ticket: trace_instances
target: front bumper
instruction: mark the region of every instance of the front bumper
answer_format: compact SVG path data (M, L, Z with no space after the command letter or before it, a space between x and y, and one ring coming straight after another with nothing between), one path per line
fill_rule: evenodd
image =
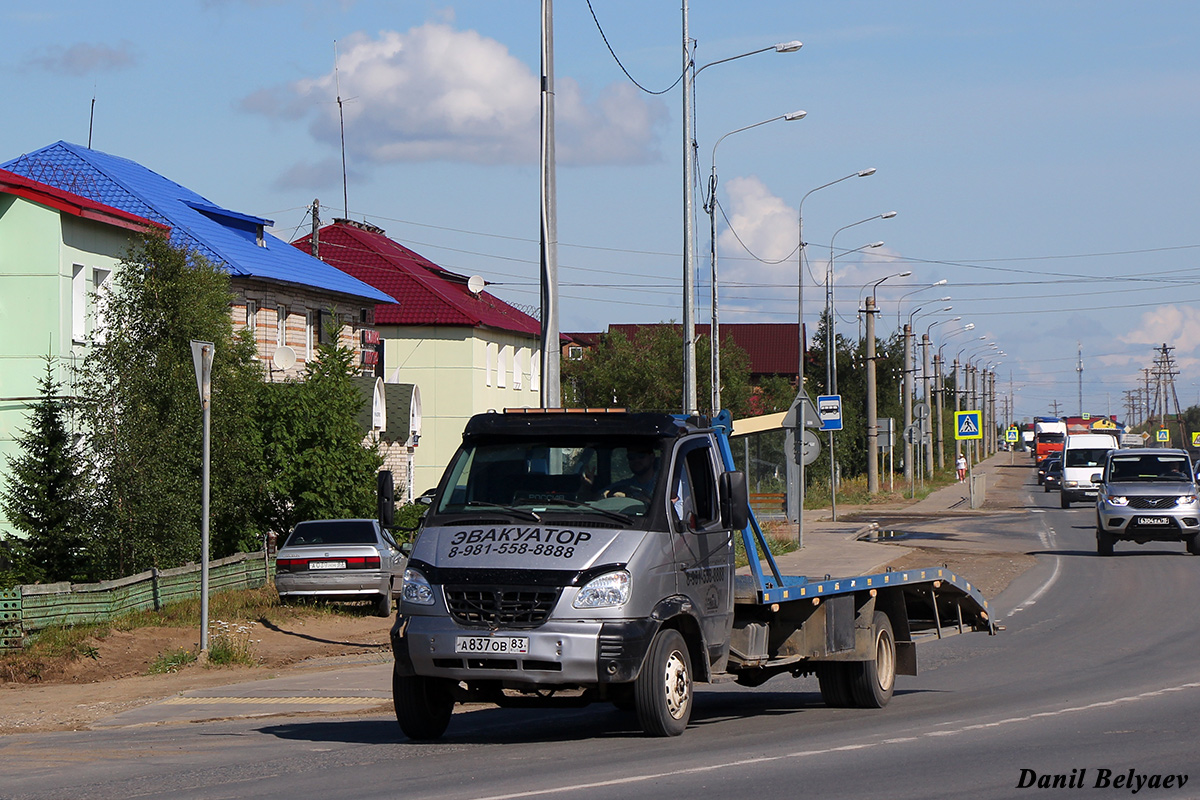
M1200 511L1194 507L1180 510L1158 511L1141 510L1113 506L1103 503L1098 506L1098 528L1117 539L1140 542L1159 541L1182 541L1200 534Z
M655 620L583 621L550 621L536 629L493 631L460 626L440 616L398 616L391 632L396 674L446 678L462 681L501 681L508 685L573 685L588 686L603 683L624 683L635 680L658 625ZM523 654L467 654L455 652L456 641L459 636L523 636L529 639L528 652Z

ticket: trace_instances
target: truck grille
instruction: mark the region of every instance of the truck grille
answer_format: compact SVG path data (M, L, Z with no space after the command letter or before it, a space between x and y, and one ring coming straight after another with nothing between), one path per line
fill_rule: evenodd
M444 591L449 611L456 621L466 625L494 627L537 627L546 621L557 602L561 589L544 587L457 587L447 586Z
M1163 509L1175 507L1176 502L1176 496L1134 496L1129 498L1129 507L1136 509Z

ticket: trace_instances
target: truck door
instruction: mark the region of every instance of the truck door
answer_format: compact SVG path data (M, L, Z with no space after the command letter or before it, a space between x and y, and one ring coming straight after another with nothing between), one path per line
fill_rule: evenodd
M732 592L734 559L732 533L721 525L717 476L720 462L718 451L710 437L702 436L683 441L676 450L669 483L670 503L669 515L673 531L673 544L677 567L678 591L690 598L700 614L701 626L709 652L710 663L720 662L726 653L732 624L733 609Z

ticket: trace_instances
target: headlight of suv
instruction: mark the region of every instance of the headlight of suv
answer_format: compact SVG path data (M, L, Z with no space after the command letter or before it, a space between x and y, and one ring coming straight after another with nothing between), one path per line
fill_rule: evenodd
M421 605L432 605L434 601L434 594L431 586L425 576L415 569L409 568L404 571L401 589L401 601Z
M631 574L623 569L597 577L580 589L573 602L573 606L578 609L589 609L614 607L625 604L630 597L631 585Z
M1176 501L1177 506L1185 506L1194 505L1198 502L1198 498L1196 494L1189 494L1187 495L1179 496Z
M1129 502L1128 498L1123 496L1105 496L1105 500L1108 504L1120 507L1127 506Z

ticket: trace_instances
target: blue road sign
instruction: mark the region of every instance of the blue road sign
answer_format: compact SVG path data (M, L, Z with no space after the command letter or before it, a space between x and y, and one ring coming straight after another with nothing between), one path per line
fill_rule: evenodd
M818 396L817 401L818 415L821 421L821 430L826 431L842 430L842 399L840 395L831 395L829 396Z
M983 439L981 416L981 411L977 410L955 411L955 438L959 440L972 439Z

